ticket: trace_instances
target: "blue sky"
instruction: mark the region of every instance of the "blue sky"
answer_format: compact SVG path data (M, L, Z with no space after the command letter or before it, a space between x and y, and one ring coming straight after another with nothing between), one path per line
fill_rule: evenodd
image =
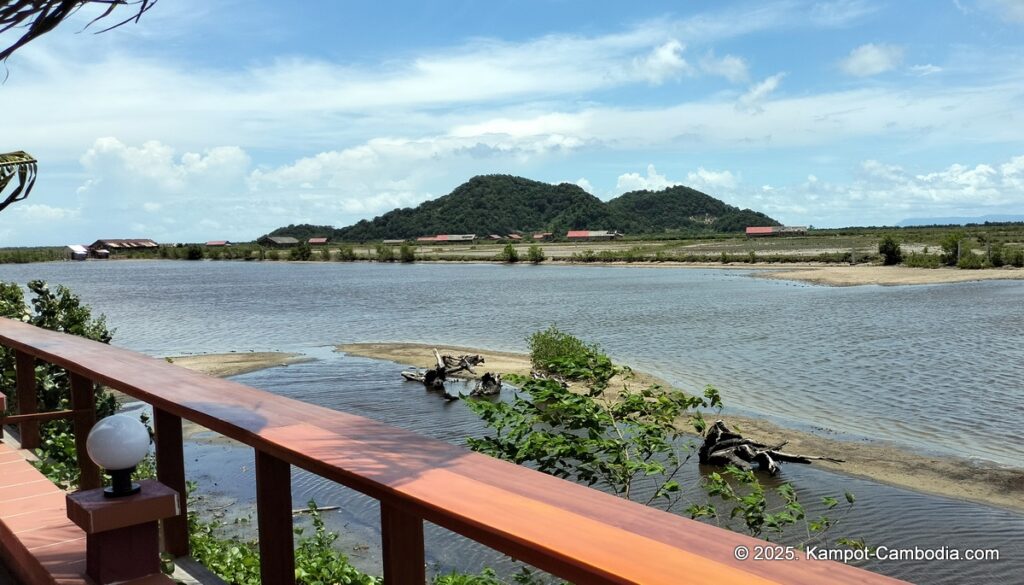
M905 218L1024 213L1024 0L792 0L749 2L315 2L161 0L139 22L101 35L79 32L90 13L25 47L7 62L8 79L0 88L0 107L14 112L0 124L0 150L26 149L40 159L40 177L31 198L0 213L0 246L89 242L101 237L149 237L162 241L249 240L289 222L342 225L442 195L477 173L509 173L549 182L574 182L604 200L634 189L686 184L739 206L761 210L789 224L830 226L894 224Z

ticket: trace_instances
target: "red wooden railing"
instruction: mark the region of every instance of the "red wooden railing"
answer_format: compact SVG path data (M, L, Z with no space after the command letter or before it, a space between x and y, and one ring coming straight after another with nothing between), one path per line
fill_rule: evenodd
M93 423L92 383L99 383L153 405L158 479L184 494L185 488L181 419L185 418L255 449L258 527L263 583L277 585L294 584L294 567L290 470L294 465L373 497L380 502L384 576L389 585L425 583L423 521L435 523L572 582L590 584L608 583L749 585L764 584L880 584L901 582L835 562L808 560L801 555L794 561L736 561L735 548L763 546L764 542L617 498L608 494L363 418L254 389L228 380L214 378L126 350L0 318L0 345L15 349L20 414L6 421L20 424L23 446L31 447L38 437L33 368L36 359L66 368L72 375L72 410L43 416L70 416L74 419L83 488L99 485L99 472L84 452L84 439ZM185 506L179 517L161 523L165 550L179 557L189 553Z

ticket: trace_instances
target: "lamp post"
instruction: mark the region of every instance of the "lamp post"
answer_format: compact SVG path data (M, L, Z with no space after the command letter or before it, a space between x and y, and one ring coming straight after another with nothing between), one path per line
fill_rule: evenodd
M112 485L104 490L104 496L110 498L124 497L139 493L141 487L130 480L137 464L149 453L150 439L148 429L138 420L130 416L118 414L106 417L94 426L87 439L87 451L91 459L111 476Z
M180 514L179 493L155 480L143 480L138 484L132 483L131 476L136 466L149 453L150 439L148 430L139 420L127 415L112 415L101 420L92 429L87 439L87 451L91 459L110 474L113 483L109 488L78 491L67 495L67 516L86 533L86 574L98 585L122 583L146 577L146 584L172 584L172 580L160 575L159 539L158 522Z

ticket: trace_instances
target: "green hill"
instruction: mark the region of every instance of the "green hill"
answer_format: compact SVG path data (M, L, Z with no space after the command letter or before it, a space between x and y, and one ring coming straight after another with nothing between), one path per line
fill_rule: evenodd
M625 222L620 230L632 233L646 233L676 230L698 230L705 229L718 232L737 232L754 225L781 225L777 221L762 213L746 209L742 210L694 189L683 186L674 186L661 191L642 190L626 193L608 202L607 206L614 214Z
M537 230L551 231L558 235L572 229L617 230L629 234L662 233L666 231L701 232L740 231L750 225L778 225L777 221L761 213L739 209L698 191L680 186L656 192L638 191L627 193L606 203L573 184L554 185L508 175L487 175L474 177L445 196L423 203L415 208L396 209L370 220L365 220L344 228L303 224L279 228L269 235L303 238L325 236L344 241L369 241L385 239L404 239L444 233L507 234L515 230L527 232Z

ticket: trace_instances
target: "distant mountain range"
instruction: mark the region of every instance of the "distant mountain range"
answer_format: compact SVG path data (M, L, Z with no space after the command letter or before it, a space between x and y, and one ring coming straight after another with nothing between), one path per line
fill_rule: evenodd
M925 218L911 218L900 221L896 226L900 227L926 226L937 225L961 225L972 224L999 223L1024 222L1024 215L984 215L986 216L966 217L947 217Z
M737 232L754 225L781 225L777 221L762 213L729 205L709 195L685 186L678 186L659 191L632 191L605 203L576 185L565 183L555 185L509 175L485 175L472 178L445 196L425 202L414 208L396 209L370 220L364 220L344 228L303 224L278 228L268 235L302 238L325 236L344 241L369 241L385 239L404 239L437 234L508 234L514 231L549 231L557 234L572 230L616 230L629 234L645 234L672 231L696 233L705 232Z

